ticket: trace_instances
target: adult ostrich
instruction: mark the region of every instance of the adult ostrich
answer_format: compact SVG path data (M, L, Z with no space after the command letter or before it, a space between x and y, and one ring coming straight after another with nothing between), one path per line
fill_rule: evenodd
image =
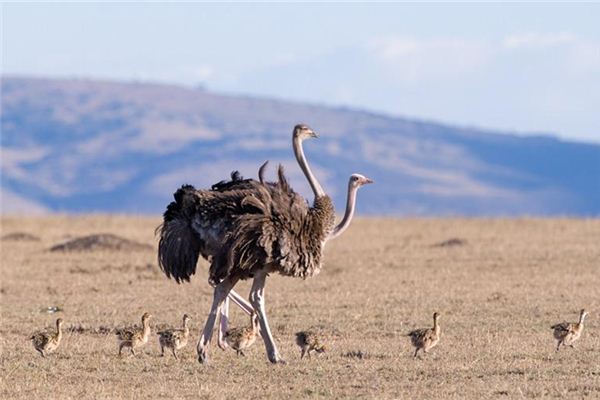
M216 285L211 310L198 344L199 362L208 361L208 347L218 312L233 287L239 279L254 278L249 301L257 313L270 362L277 362L281 360L270 331L264 307L264 287L267 275L272 272L305 278L314 275L320 270L323 245L331 234L339 234L343 229L333 232L334 214L333 204L312 173L305 159L302 147L303 140L317 135L305 125L297 125L294 130L293 141L295 155L315 195L313 206L309 207L304 199L291 190L281 168L279 172L279 181L275 184L265 184L251 180L244 180L233 174L231 182L221 182L208 191L197 191L186 185L175 194L175 202L170 204L164 216L164 223L160 229L159 264L169 278L173 276L177 281L186 280L194 273L198 254L211 261L210 280ZM350 181L365 183L369 183L368 179L361 176L353 176ZM352 214L347 212L344 220L346 227Z
M343 217L337 226L333 229L332 233L328 236L327 241L339 237L349 226L354 216L356 205L356 197L359 188L366 184L372 183L372 180L360 174L352 174L348 181L348 186L346 204L346 209ZM252 305L244 300L244 299L232 289L220 309L219 340L219 347L225 349L227 345L224 339L224 334L227 330L228 318L228 299L230 298L245 312L249 315L253 312ZM259 178L260 182L275 187L276 183L265 181L264 176L265 169L267 162L261 166L259 173Z

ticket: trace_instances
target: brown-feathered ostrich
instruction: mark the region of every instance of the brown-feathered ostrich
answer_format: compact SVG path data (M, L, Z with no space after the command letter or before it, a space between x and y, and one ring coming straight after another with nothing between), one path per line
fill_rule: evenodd
M251 309L257 313L261 332L266 347L269 360L274 363L281 361L267 321L264 302L264 287L268 273L277 272L284 275L306 278L320 272L323 246L327 240L340 234L349 224L353 210L347 210L342 224L334 230L334 210L332 202L312 173L305 159L302 147L303 140L317 135L306 125L297 125L294 130L293 139L294 151L299 164L307 178L315 196L312 207L290 188L280 167L278 183L268 184L248 179L244 180L236 174L232 174L232 181L216 184L211 190L196 190L189 186L184 186L175 193L175 202L171 203L164 215L164 222L160 230L159 264L168 277L174 277L177 281L188 280L195 271L197 259L199 254L210 261L210 280L215 286L213 302L205 327L198 343L199 362L208 362L208 348L218 313L231 290L240 279L253 278L250 300ZM351 176L348 205L354 206L356 188L371 181L360 175ZM248 311L246 302L240 302L242 307Z
M359 188L363 185L374 182L372 180L360 174L353 174L349 177L345 213L342 219L329 236L327 240L335 239L343 233L349 226L353 218L356 206L356 196ZM220 318L218 342L220 348L225 349L227 345L223 335L227 331L228 319L228 298L230 298L244 311L249 315L253 312L252 305L244 300L244 299L232 289L220 309ZM266 162L259 168L259 178L260 182L265 184L274 185L274 183L269 183L264 180L264 173L268 162Z

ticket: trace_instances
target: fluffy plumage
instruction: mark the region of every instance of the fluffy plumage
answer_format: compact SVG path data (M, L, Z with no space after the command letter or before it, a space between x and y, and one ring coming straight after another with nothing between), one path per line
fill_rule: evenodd
M582 309L580 313L579 323L572 323L564 322L551 326L551 329L553 329L553 337L557 340L557 344L556 351L559 351L561 345L568 345L573 348L573 343L579 339L583 331L585 318L588 314L586 310Z
M440 326L438 322L439 316L437 312L433 314L433 319L434 323L432 328L420 329L414 330L408 333L408 335L411 339L412 344L415 348L414 358L416 358L419 350L423 350L424 353L428 353L426 352L437 345L440 339L441 334L441 330Z
M183 186L174 194L175 200L168 207L160 230L159 251L159 264L168 277L172 277L178 282L189 279L194 272L199 254L211 261L210 281L217 284L226 276L234 276L244 279L252 277L256 270L267 267L284 275L305 278L315 275L321 270L322 244L333 229L334 219L334 206L329 196L318 197L311 208L301 196L291 189L280 165L277 185L267 185L251 179L244 179L235 171L231 176L231 181L218 183L209 190L195 190L190 185Z
M311 351L315 351L318 353L322 353L326 351L326 346L322 344L317 333L311 330L306 331L296 332L296 341L297 345L301 348L301 360L306 354L310 360L311 357Z
M256 313L251 314L251 324L250 326L234 328L229 329L225 334L225 339L230 347L235 350L238 355L245 356L244 351L254 344L259 331L258 320Z
M188 322L192 319L186 313L183 317L182 329L168 329L158 332L159 338L159 342L161 349L161 356L164 356L164 352L165 348L171 349L173 355L177 360L178 358L176 351L186 346L188 342L189 335L189 331Z
M149 321L151 315L147 312L142 315L142 327L133 327L120 329L115 332L119 341L119 356L123 355L121 350L125 347L129 347L132 355L135 355L135 349L139 348L147 343L151 332Z
M39 331L34 333L30 338L35 349L37 351L44 357L49 354L55 351L58 347L62 339L62 328L63 320L60 318L56 320L56 332L43 331Z

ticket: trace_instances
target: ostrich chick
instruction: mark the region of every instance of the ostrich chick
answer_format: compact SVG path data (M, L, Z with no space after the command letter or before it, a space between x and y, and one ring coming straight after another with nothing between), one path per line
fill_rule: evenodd
M142 346L147 343L151 332L149 324L150 314L146 312L142 317L142 328L136 327L120 329L116 331L116 334L120 343L119 346L119 356L123 355L121 350L125 347L129 347L132 355L135 355L135 349Z
M296 341L297 345L301 347L301 360L306 354L310 360L311 357L311 351L315 351L318 353L322 353L326 351L326 346L321 343L317 335L314 331L303 331L296 333Z
M173 356L178 359L176 351L186 346L188 341L189 333L188 321L192 320L186 313L183 317L183 322L182 329L169 329L158 332L159 337L159 341L161 349L161 356L164 356L164 349L167 348L171 349Z
M40 331L33 334L30 338L35 349L44 357L48 354L53 352L57 349L60 344L62 337L62 329L63 320L60 318L56 320L56 332Z
M259 330L258 326L259 326L258 316L254 311L251 315L251 325L246 327L232 328L225 333L224 337L228 345L239 355L245 356L244 350L250 347L255 341Z
M408 335L411 339L412 344L415 348L414 358L416 358L419 351L421 348L425 354L432 348L437 345L440 339L441 329L438 320L440 316L436 311L433 315L433 327L431 328L412 330Z
M553 329L553 334L555 338L558 342L557 344L556 351L558 352L561 345L568 345L574 349L573 343L579 339L582 333L584 326L584 320L588 313L584 308L580 312L579 323L572 323L564 322L551 326L551 329Z

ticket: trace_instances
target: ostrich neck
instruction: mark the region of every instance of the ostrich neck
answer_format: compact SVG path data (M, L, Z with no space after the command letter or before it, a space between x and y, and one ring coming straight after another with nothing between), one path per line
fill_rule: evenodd
M144 337L148 337L150 334L150 326L147 320L145 321L143 321L143 335Z
M57 336L56 336L59 341L62 337L62 331L61 326L57 324Z
M440 328L439 324L438 323L437 319L434 319L434 323L433 328L435 332L439 332Z
M298 163L309 182L310 186L313 191L315 198L325 196L325 193L323 189L312 172L307 162L303 151L302 142L299 138L293 138L293 145L294 153Z
M353 218L355 210L356 198L358 188L353 186L349 183L347 198L345 214L339 224L335 227L333 231L330 235L328 239L333 239L337 237L343 233L349 226Z
M581 314L580 316L579 323L580 325L584 323L585 315L586 314Z

